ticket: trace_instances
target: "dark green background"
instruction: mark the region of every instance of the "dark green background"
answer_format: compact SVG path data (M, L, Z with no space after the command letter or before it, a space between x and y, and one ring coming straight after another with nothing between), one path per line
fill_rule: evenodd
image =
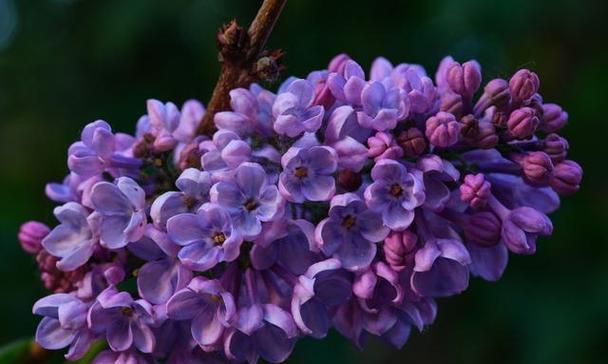
M334 332L324 341L302 340L288 362L294 363L605 363L608 356L608 238L608 193L606 153L607 123L605 112L608 81L607 2L518 0L494 2L485 0L448 1L444 0L395 2L360 0L328 1L290 0L271 39L271 46L284 48L288 73L303 76L310 70L322 68L335 53L347 52L367 68L375 56L383 55L395 62L421 63L432 72L443 55L450 54L462 61L472 58L480 60L485 78L509 75L522 65L536 71L541 76L541 91L546 100L558 102L570 113L570 123L564 132L571 144L571 156L585 168L584 186L578 195L563 200L563 207L552 216L556 231L550 239L541 239L536 257L513 256L503 280L492 285L475 279L464 295L440 301L436 323L421 334L415 333L401 352L373 340L362 354ZM32 335L37 319L30 314L32 303L43 294L33 259L21 252L15 238L19 224L27 219L37 219L53 224L52 205L43 195L44 182L61 179L66 172L66 149L86 123L101 117L110 122L116 130L132 132L136 120L145 110L145 99L151 97L183 103L189 97L207 100L218 72L214 37L217 26L234 16L246 24L254 15L259 1L191 0L154 1L146 0L0 0L0 344Z

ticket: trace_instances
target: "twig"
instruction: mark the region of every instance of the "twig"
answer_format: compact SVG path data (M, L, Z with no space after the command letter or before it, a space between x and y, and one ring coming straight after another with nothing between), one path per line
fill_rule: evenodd
M256 81L276 78L280 69L279 62L282 55L281 51L266 52L264 48L274 26L278 19L287 0L264 0L247 33L234 20L220 29L217 37L220 61L222 65L219 77L203 118L197 130L197 135L211 135L215 129L214 117L217 112L228 109L230 102L229 91L235 88L246 87Z

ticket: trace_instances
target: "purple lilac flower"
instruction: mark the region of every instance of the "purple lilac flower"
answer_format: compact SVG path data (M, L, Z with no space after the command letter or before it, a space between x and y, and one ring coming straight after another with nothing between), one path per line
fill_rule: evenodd
M170 238L177 244L182 247L177 255L182 262L191 269L199 271L205 271L213 267L220 262L228 262L238 258L239 250L243 239L240 233L235 228L227 211L217 204L207 203L200 208L196 214L186 213L177 215L169 219L167 223L167 230Z
M81 266L87 262L93 253L97 238L91 227L93 223L86 208L74 202L69 202L61 206L55 208L54 213L61 224L56 227L40 242L46 251L60 259L57 263L57 267L64 271L71 271Z
M212 179L210 173L193 168L188 168L182 172L180 176L176 181L175 185L180 192L174 191L167 192L156 198L151 207L150 211L150 215L155 225L160 228L164 228L168 219L173 216L183 213L196 211L205 200L208 199L208 194L212 184Z
M156 340L151 328L154 321L153 316L152 307L147 301L140 299L134 300L128 292L119 292L115 288L111 287L102 292L92 306L88 314L88 324L93 332L99 334L105 334L108 344L113 351L124 351L134 346L140 351L144 353L151 353L156 343Z
M215 115L215 123L218 128L232 131L240 135L247 135L255 131L269 137L272 133L272 105L274 104L276 96L272 93L254 84L248 89L241 88L230 91L231 107L232 111L220 112Z
M335 181L332 175L337 170L337 157L336 153L332 148L323 146L314 146L310 148L298 148L292 147L283 155L282 160L283 171L279 177L279 189L281 193L288 201L301 203L306 200L313 201L326 201L333 197L335 190Z
M273 106L273 114L276 119L274 123L274 130L280 135L285 135L289 137L295 137L305 132L315 132L320 128L324 113L324 108L319 105L313 105L314 95L314 89L311 83L306 80L296 80L290 84L284 92L278 94Z
M99 182L93 188L91 199L95 212L99 217L99 229L100 243L104 246L110 249L117 249L126 246L129 242L133 242L139 240L143 234L147 219L145 211L145 192L138 185L135 181L127 177L120 177L115 184L107 182Z
M365 200L368 207L372 210L381 213L383 222L385 225L393 230L404 230L411 224L414 218L414 209L424 203L425 197L425 192L423 183L414 175L408 172L406 167L402 164L396 161L390 160L381 160L372 169L371 176L374 182L365 189Z
M344 268L351 270L357 270L370 264L376 253L376 243L384 239L388 233L388 229L382 225L382 219L381 215L366 208L365 204L356 194L348 193L335 196L331 201L329 213L329 217L321 221L316 228L315 237L323 252L328 256L332 256L340 260Z
M534 254L538 237L551 234L553 227L547 215L559 208L560 196L579 190L583 168L568 158L569 145L564 136L555 134L568 122L568 114L558 105L544 102L536 73L522 69L510 78L491 80L482 86L480 65L474 60L460 64L450 57L443 59L433 81L421 65L402 63L395 66L382 56L373 62L368 79L363 68L344 53L334 58L326 69L311 71L305 79L288 77L275 94L256 84L230 91L230 109L213 115L217 130L211 135L196 135L205 110L200 102L188 99L180 111L173 103L147 100L147 113L137 123L136 137L114 132L104 120L88 124L68 154L69 175L60 183L49 183L44 191L51 200L64 204L54 210L60 224L52 229L32 221L20 227L19 241L26 253L34 255L44 287L55 293L36 302L34 313L44 316L35 335L42 346L51 349L69 348L65 358L78 359L95 339L106 340L110 348L96 356L95 363L177 363L282 362L288 359L299 337L324 338L332 327L361 348L372 335L400 349L416 327L419 331L434 321L438 310L434 298L454 295L466 289L471 275L490 281L499 280L506 268L510 254ZM244 40L235 22L223 28L218 41ZM136 288L122 291L134 281Z
M42 320L39 324L36 333L36 340L40 345L46 349L53 350L69 347L69 349L65 356L69 360L75 360L79 359L86 354L94 338L86 323L89 304L83 302L72 295L64 293L58 293L43 298L39 300L34 304L33 313L39 315L44 316Z
M98 120L87 125L82 132L80 141L71 145L68 151L68 165L71 171L84 178L100 174L106 170L118 177L117 169L123 168L133 170L135 170L141 166L141 161L137 159L130 157L125 152L133 143L134 139L126 134L113 134L110 126L104 120Z
M294 288L293 298L291 304L291 311L298 328L303 332L316 338L322 338L326 336L331 323L330 309L346 302L351 297L351 277L346 271L342 270L339 260L332 258L321 262L317 263L309 267L305 274L300 276L298 282Z
M137 271L137 284L139 296L153 304L163 304L178 290L182 288L190 281L192 274L190 270L177 258L180 248L171 241L166 233L149 224L146 228L144 235L139 241L129 244L129 251L141 259L148 261Z
M195 277L186 287L173 295L167 304L167 314L170 319L181 321L182 320L191 320L191 334L195 341L203 347L214 345L223 335L225 328L229 326L229 321L235 313L235 305L231 294L223 289L220 282L216 280L211 280L201 277Z
M261 232L262 222L271 221L282 207L282 200L276 186L268 184L265 170L257 163L242 163L235 171L233 180L217 182L210 190L211 202L218 204L227 209L232 219L233 224L238 232L245 238L255 237Z

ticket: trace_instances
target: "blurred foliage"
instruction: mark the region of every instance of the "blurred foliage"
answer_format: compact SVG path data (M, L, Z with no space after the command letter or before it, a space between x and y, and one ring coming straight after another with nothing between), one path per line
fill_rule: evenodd
M562 209L552 216L556 229L552 238L541 240L535 257L513 257L502 281L492 284L473 279L470 290L460 296L440 301L437 322L422 334L414 333L405 348L399 351L373 340L364 352L360 352L334 332L322 341L307 339L299 343L289 363L331 363L605 363L608 352L605 342L608 325L608 223L608 170L600 148L608 137L607 124L601 112L606 104L608 77L607 19L608 1L532 0L491 1L485 0L371 1L363 0L317 1L289 1L269 44L286 50L287 73L303 76L310 70L321 68L338 52L346 52L366 66L379 54L395 62L421 63L431 72L446 53L463 61L474 57L482 63L485 79L512 74L518 67L527 66L540 74L542 96L563 105L570 115L570 125L563 131L570 141L572 158L580 162L585 170L584 186L580 193L564 200ZM86 123L101 117L111 123L116 130L132 132L137 119L145 110L145 98L153 97L180 103L191 97L207 101L218 71L214 37L218 25L234 17L247 24L256 12L258 1L216 0L0 0L0 184L3 196L0 212L0 278L3 288L0 315L0 344L33 334L37 320L31 313L32 303L44 294L32 259L21 252L15 238L20 222L33 218L53 225L52 204L44 198L43 187L48 180L60 180L66 172L66 149Z

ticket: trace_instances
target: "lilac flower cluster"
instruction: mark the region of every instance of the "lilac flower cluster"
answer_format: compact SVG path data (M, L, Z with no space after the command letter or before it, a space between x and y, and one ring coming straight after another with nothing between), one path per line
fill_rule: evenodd
M433 81L420 65L390 63L384 58L376 59L368 76L348 55L338 55L325 70L312 72L306 79L288 78L275 94L255 84L231 91L231 110L215 114L216 131L211 137L194 135L205 110L198 101L187 101L182 107L149 99L146 114L138 121L135 137L114 132L104 120L88 124L68 152L69 175L61 182L47 185L47 196L60 204L54 212L59 223L53 230L38 222L24 223L18 236L24 250L36 256L46 287L55 292L35 303L33 312L43 317L35 336L39 344L48 349L68 348L66 359L80 359L95 339L107 340L108 349L99 354L95 363L257 362L259 358L274 363L286 361L300 337L323 338L332 327L361 348L369 336L376 336L397 347L403 347L413 327L420 330L433 322L437 313L435 298L455 295L467 289L470 274L492 282L501 278L510 254L534 254L538 237L550 235L553 228L547 214L557 209L560 197L577 191L582 177L582 167L567 158L569 143L558 133L569 117L559 106L542 101L537 74L523 68L508 80L494 79L482 86L481 66L475 61L459 63L448 57L442 61Z

